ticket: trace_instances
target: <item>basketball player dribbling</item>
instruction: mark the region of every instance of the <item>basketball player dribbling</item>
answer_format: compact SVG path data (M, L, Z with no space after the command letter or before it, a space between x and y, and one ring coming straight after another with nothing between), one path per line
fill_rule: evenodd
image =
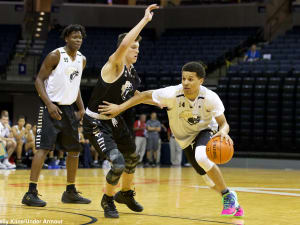
M67 167L67 183L66 190L63 194L61 200L63 203L88 204L91 202L89 199L83 198L75 188L75 178L78 167L79 155L81 148L79 141L78 127L79 121L83 116L85 111L80 91L80 85L82 72L86 64L86 59L79 51L83 39L86 35L84 27L80 25L69 25L62 31L62 38L66 41L66 46L56 49L48 54L43 62L35 82L35 86L39 95L42 100L38 117L36 141L36 151L32 162L28 193L27 191L22 199L22 203L29 206L42 207L47 203L38 197L37 184L40 173L46 157L49 152L54 150L57 145L59 149L67 152L66 169ZM75 112L72 105L75 101L79 111Z
M122 115L111 119L98 113L98 105L105 101L110 101L119 104L125 101L138 93L137 88L140 82L140 80L133 66L137 59L139 51L139 42L141 38L139 34L148 22L152 21L153 11L159 7L155 4L147 7L143 19L133 28L127 33L119 35L118 40L117 49L109 58L105 65L103 66L99 75L99 79L93 91L83 119L83 125L84 133L91 143L103 158L106 158L111 164L111 168L106 176L106 183L105 192L101 201L101 205L104 210L104 216L108 218L118 218L119 216L114 201L122 204L126 204L128 208L136 212L141 212L144 208L134 199L135 193L131 188L134 175L135 169L139 161L139 156L136 152L135 142L131 131ZM122 184L121 191L113 194L120 178L122 174Z
M212 137L219 136L232 145L233 143L229 135L229 126L224 115L224 107L222 102L217 94L202 85L204 81L206 73L204 67L199 62L189 62L182 67L182 84L175 86L171 86L151 91L142 92L120 105L116 105L108 102L99 106L99 113L113 117L125 110L140 103L144 103L152 100L161 106L167 109L170 127L179 145L183 149L188 160L196 171L204 180L209 187L221 194L223 201L223 209L221 215L226 216L241 217L245 213L238 202L237 195L234 191L230 191L225 184L222 174L217 165L208 159L206 153L206 144Z

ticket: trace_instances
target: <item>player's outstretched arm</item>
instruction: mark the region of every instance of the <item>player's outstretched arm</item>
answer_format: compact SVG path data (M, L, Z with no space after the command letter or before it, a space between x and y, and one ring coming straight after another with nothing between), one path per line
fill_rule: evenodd
M138 36L141 31L146 25L147 23L151 21L153 16L153 12L152 11L159 8L160 7L155 4L151 4L153 5L148 6L146 10L145 9L145 14L144 16L136 26L129 31L129 32L124 38L116 51L111 55L109 59L109 63L113 65L111 66L117 66L121 68L119 69L123 69L123 64L124 58L126 54L127 49L132 45Z
M99 105L98 110L100 113L101 114L108 116L110 118L116 117L118 115L129 108L142 103L148 102L152 100L152 91L143 91L145 92L140 92L136 94L131 98L127 101L119 105L114 104L104 101L104 105Z

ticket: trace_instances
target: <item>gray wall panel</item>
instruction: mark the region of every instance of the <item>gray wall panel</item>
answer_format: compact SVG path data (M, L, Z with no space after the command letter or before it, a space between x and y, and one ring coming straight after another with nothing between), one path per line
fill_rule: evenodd
M21 24L23 20L24 16L24 12L16 12L15 9L15 5L22 5L24 4L19 2L13 3L8 3L0 2L0 24Z

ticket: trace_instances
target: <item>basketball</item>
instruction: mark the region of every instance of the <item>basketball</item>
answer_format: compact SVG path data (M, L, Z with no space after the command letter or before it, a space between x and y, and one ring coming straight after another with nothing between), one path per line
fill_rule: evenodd
M234 150L233 146L227 143L226 142L224 138L222 142L220 136L218 136L213 138L207 143L206 148L206 153L208 158L213 162L217 164L224 164L230 161L233 156L234 152Z

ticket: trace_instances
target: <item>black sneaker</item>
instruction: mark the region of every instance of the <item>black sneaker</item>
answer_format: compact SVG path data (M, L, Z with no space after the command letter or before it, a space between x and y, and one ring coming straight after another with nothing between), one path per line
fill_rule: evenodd
M16 169L27 169L27 165L26 165L21 162L16 162Z
M90 200L79 195L79 193L81 193L82 192L78 192L75 188L75 190L67 191L64 192L62 196L61 200L63 203L67 203L82 204L87 204L91 203L91 200Z
M119 216L118 212L114 203L114 197L110 197L105 194L104 194L102 199L101 202L101 207L103 208L104 212L104 216L107 218L119 218Z
M131 190L127 191L120 191L115 194L114 199L117 202L121 204L126 204L128 208L132 210L133 211L137 212L141 212L143 211L143 207L137 202L135 201L134 196L136 195L135 191Z
M36 192L26 192L22 200L22 204L24 204L28 206L31 206L42 207L46 206L46 202L42 200L38 197L38 191L34 191Z

